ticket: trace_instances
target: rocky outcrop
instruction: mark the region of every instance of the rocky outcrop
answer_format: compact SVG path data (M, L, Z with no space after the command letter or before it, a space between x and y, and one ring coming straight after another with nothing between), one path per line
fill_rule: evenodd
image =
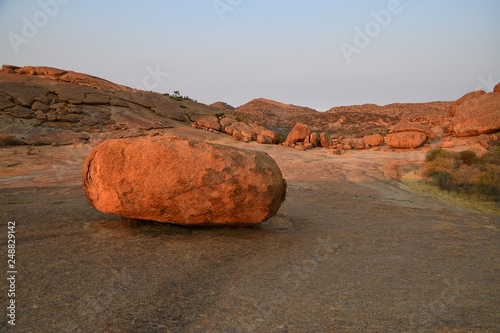
M399 133L395 133L387 135L385 140L388 145L394 148L401 148L405 149L416 148L420 147L427 141L427 137L424 133L420 132L403 132Z
M69 144L77 142L89 142L97 143L107 138L133 137L152 134L150 132L171 128L174 120L188 124L190 118L195 118L205 126L213 127L217 131L216 114L219 110L190 100L182 99L178 100L161 94L137 90L122 86L88 75L54 68L29 66L23 67L4 65L0 71L0 133L11 136L18 144Z
M363 139L365 146L371 147L375 147L383 145L384 141L384 139L382 135L378 134L373 134L375 135L369 135L364 137Z
M441 127L443 134L449 135L450 134L453 132L453 123L452 125L451 121L449 121L447 122L441 126Z
M262 126L239 121L231 116L224 116L220 117L207 115L198 116L192 117L192 127L214 132L222 131L232 136L236 140L245 142L256 141L261 144L277 144L280 142L280 138L277 133Z
M459 106L469 101L477 98L487 93L483 90L478 90L466 94L452 104L450 108L450 114L454 116Z
M225 128L230 126L234 123L238 122L237 121L234 117L229 116L225 116L221 118L220 117L219 121L221 128L221 130L225 131Z
M216 116L208 115L200 115L202 116L197 116L193 117L194 121L198 127L200 127L213 131L220 131L221 129L221 123L220 125L219 120Z
M307 125L300 122L296 124L288 135L284 143L284 145L289 146L293 146L295 143L300 142L304 142L304 141L308 135L309 136L312 132L311 128Z
M277 144L280 143L281 139L279 135L274 131L270 130L264 130L257 136L260 137L261 137L273 144Z
M462 104L457 108L455 116L452 121L454 134L459 137L474 136L500 131L500 94L492 93L487 94L483 94Z
M435 134L428 126L418 123L400 123L396 125L391 129L392 134L393 133L412 132L420 132L425 134L429 142L435 139Z
M97 146L87 158L83 167L83 185L89 203L102 212L117 215L125 218L147 220L192 226L209 225L224 226L228 225L245 226L261 223L276 214L286 195L286 184L275 161L265 153L177 138L156 137L121 140L108 140Z
M493 92L495 93L499 93L500 95L500 83L499 83L494 87L494 91Z
M232 125L225 128L226 133L227 133L231 135L236 139L234 140L240 140L246 142L252 141L256 140L256 136L254 132L254 126L244 122L236 122L232 124Z

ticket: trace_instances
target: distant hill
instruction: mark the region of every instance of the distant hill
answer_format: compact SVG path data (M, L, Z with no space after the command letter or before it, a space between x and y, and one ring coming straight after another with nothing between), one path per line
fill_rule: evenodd
M190 124L197 115L217 115L222 113L236 117L243 121L254 122L285 135L298 122L306 123L317 131L328 131L333 134L341 134L345 136L358 136L377 133L384 134L388 132L389 128L402 121L417 122L433 126L442 125L451 119L450 109L452 102L408 103L398 103L381 106L370 104L336 107L322 113L311 108L283 103L263 98L256 99L236 108L224 102L218 102L208 105L196 102L190 99L134 89L99 78L85 74L55 68L27 66L23 67L4 65L0 71L0 134L9 135L19 143L30 144L69 144L73 142L100 141L106 138L149 135L153 132L181 124Z
M210 106L214 107L218 109L224 113L232 113L235 111L235 107L232 106L224 102L220 101L213 103Z
M371 104L335 107L325 112L320 112L311 108L281 103L266 99L260 98L254 100L235 109L234 114L239 115L246 115L250 121L254 121L264 126L284 132L290 129L299 121L310 125L314 130L354 136L359 136L363 134L386 133L389 128L402 121L415 122L437 125L444 124L450 117L449 110L452 102L408 103L399 103L382 106Z

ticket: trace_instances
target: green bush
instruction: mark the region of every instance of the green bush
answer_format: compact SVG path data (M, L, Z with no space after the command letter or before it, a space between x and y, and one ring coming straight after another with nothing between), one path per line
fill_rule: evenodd
M443 155L444 154L444 150L442 149L433 149L435 150L430 150L426 155L426 161L429 162L436 160L436 158Z
M433 181L441 190L445 190L449 191L452 190L453 186L452 181L452 177L449 173L442 171L433 171L428 174L428 175Z
M475 153L472 151L466 150L468 151L463 151L459 153L460 157L460 158L464 164L469 165L471 165L477 162L478 160L476 153Z
M239 115L234 118L239 122L247 122L249 119L248 115Z
M490 201L500 202L500 161L499 153L496 149L492 149L489 153L480 158L472 151L454 152L445 151L441 149L436 149L428 152L426 156L426 163L424 171L424 175L429 179L431 183L438 187L442 190L455 192L468 197L475 196L483 200Z

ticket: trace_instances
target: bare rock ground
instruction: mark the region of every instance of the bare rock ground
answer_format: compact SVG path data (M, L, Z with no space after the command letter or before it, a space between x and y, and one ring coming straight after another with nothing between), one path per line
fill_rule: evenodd
M500 221L497 217L459 208L428 195L412 192L395 181L399 173L424 160L425 151L362 151L336 156L323 149L301 152L289 148L234 141L228 136L180 127L170 129L170 134L265 151L277 161L289 185L287 198L277 216L258 226L247 228L189 228L146 222L123 221L100 213L87 204L81 185L81 166L91 146L37 147L28 155L19 147L0 149L0 216L3 225L12 220L17 221L18 291L17 325L11 332L375 332L472 332L491 333L500 331ZM0 327L4 328L6 315L2 315ZM2 235L1 244L5 250L6 238Z

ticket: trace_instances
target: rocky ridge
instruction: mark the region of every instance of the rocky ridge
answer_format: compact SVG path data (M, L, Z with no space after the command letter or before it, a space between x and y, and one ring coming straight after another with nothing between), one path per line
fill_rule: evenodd
M158 135L173 127L183 124L213 132L231 135L234 139L246 142L255 141L262 144L273 144L282 143L300 150L321 147L333 148L339 152L351 149L377 148L385 143L391 148L417 148L427 143L443 141L442 147L453 147L452 137L488 135L494 142L500 135L499 100L500 84L496 86L493 93L478 91L469 93L454 102L408 103L398 103L382 106L371 104L337 107L322 113L310 108L287 104L261 98L235 108L221 101L208 106L189 99L138 90L123 86L89 75L49 67L17 66L4 65L0 71L0 135L7 136L14 142L20 144L69 144L77 142L87 142L98 143L107 138L121 138ZM299 122L307 127L306 134L301 134L298 138L285 140Z
M191 123L191 118L200 115L212 115L218 112L216 108L189 100L180 100L157 93L142 91L115 84L105 80L84 74L47 67L20 67L4 65L0 71L0 134L9 135L17 144L70 144L76 142L99 142L107 138L136 137L146 135L155 135L177 123Z

